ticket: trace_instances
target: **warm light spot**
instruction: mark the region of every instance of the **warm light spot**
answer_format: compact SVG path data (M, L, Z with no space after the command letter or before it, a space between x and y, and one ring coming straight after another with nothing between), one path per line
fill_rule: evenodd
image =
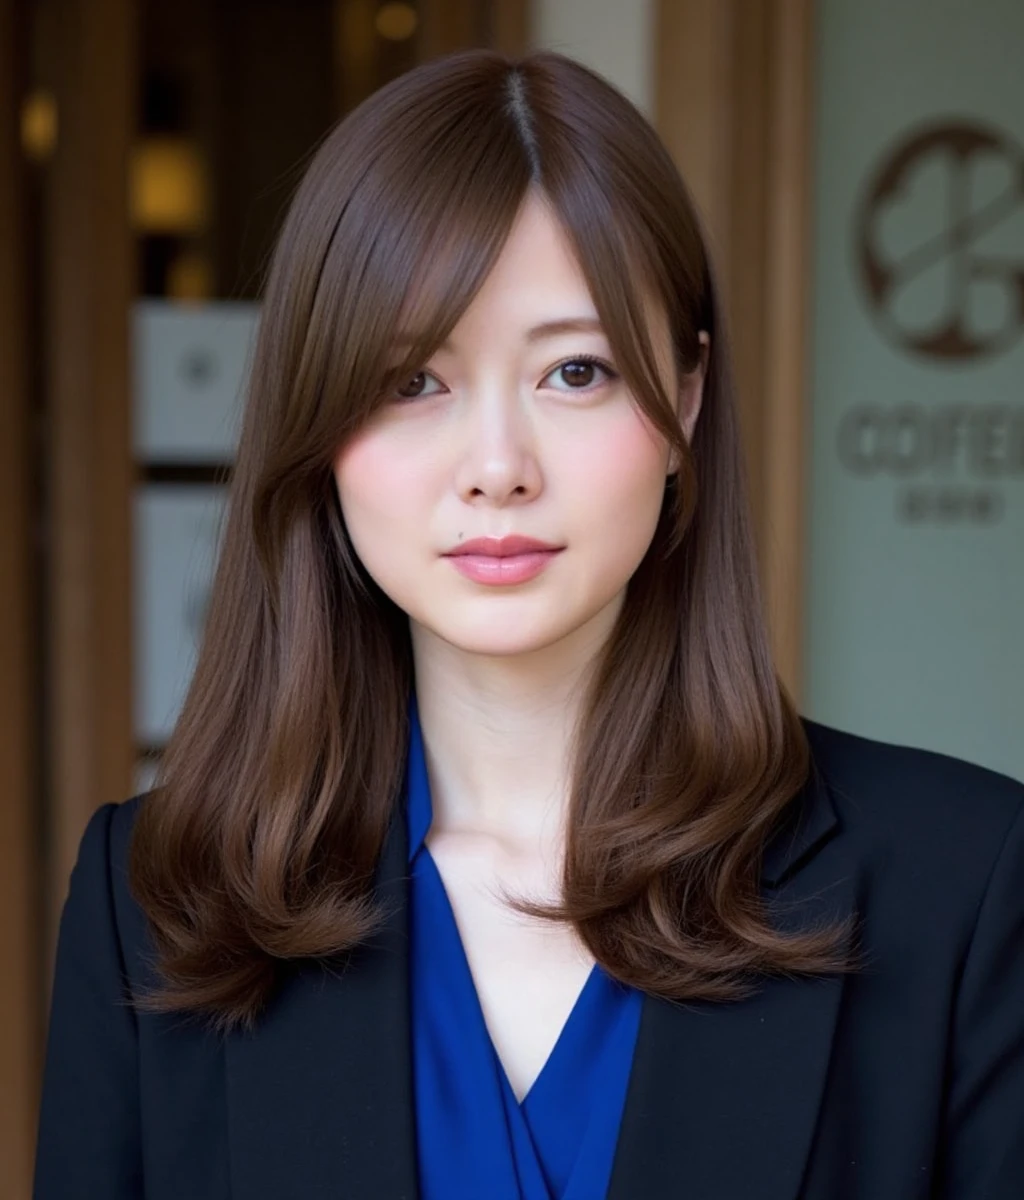
M384 4L378 9L375 20L376 30L381 37L393 41L401 41L411 37L417 28L418 18L412 4L393 2Z
M131 162L131 210L133 226L142 233L187 234L203 231L208 219L208 201L205 163L196 145L186 138L173 136L155 136L146 138L135 146Z
M21 113L21 137L23 149L28 157L34 161L41 162L50 157L56 145L58 129L58 114L55 98L48 92L39 90L30 94L23 103Z
M196 250L186 250L176 256L168 269L166 284L166 291L169 299L179 302L205 302L213 297L213 272L209 260Z

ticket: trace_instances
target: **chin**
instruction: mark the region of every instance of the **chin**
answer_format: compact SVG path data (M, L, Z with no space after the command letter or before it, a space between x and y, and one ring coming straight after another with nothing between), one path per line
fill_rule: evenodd
M554 630L546 634L539 631L528 632L521 630L491 628L476 630L468 629L464 626L457 629L440 629L433 631L451 646L463 653L481 657L496 658L511 658L525 656L544 651L561 640L570 630Z
M583 632L597 614L588 610L582 613L567 613L564 606L557 612L528 611L525 606L516 612L517 605L486 605L474 612L459 611L453 606L447 610L442 620L424 620L419 622L429 636L437 637L460 652L481 657L498 658L524 657L546 651Z

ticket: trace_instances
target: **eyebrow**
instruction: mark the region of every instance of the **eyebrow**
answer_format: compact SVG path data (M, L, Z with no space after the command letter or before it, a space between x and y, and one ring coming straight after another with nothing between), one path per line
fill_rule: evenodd
M600 321L595 317L579 317L575 318L566 318L548 322L532 327L526 334L527 343L532 343L551 337L566 333L581 332L594 332L603 333L603 328Z
M567 333L589 332L604 333L603 327L598 317L582 317L563 318L542 323L532 327L526 333L526 342L530 344ZM409 345L414 343L415 339L411 334L403 333L396 337L396 345ZM450 339L438 346L438 351L451 351Z

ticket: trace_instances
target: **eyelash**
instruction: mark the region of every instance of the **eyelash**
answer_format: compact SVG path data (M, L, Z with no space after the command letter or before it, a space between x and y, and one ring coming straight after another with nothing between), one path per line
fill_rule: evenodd
M566 366L579 364L594 365L600 367L608 377L604 382L609 383L619 378L618 374L607 361L595 355L583 354L568 357L555 365L544 376L545 380ZM429 399L434 393L427 396L402 396L396 391L393 398L397 403L407 404L420 399ZM595 391L602 384L598 383L585 388L571 388L565 389L570 393L574 392L585 394ZM431 375L425 369L415 373L411 378L415 379L418 374Z
M607 374L609 382L618 378L617 374L608 362L597 356L585 354L571 357L557 364L547 375L553 374L568 365L580 363L599 366ZM569 389L572 390L592 390L588 389Z

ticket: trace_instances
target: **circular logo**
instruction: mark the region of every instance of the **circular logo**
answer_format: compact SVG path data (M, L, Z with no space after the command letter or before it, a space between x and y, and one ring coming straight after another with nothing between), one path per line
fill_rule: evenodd
M1024 331L1024 151L1004 133L976 123L948 121L919 130L894 146L867 187L856 222L855 253L860 281L872 317L888 340L904 351L935 360L973 360L1007 350Z

